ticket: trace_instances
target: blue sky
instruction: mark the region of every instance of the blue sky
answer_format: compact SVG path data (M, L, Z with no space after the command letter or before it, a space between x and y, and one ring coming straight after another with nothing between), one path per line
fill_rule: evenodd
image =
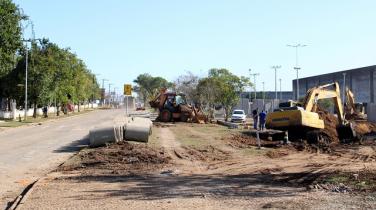
M210 68L225 68L235 75L249 77L249 71L260 74L256 78L256 90L262 91L264 81L266 91L275 91L275 71L269 66L282 66L277 70L278 90L280 86L279 79L282 79L282 91L292 91L292 80L296 78L296 49L285 45L308 45L298 49L299 78L374 65L376 65L376 21L376 0L317 0L313 1L283 0L214 1L152 0L137 1L121 0L100 1L96 0L71 0L59 1L37 0L13 0L15 4L19 5L34 23L35 38L47 38L61 48L70 47L92 72L101 75L97 77L102 85L102 79L109 79L104 83L107 90L109 83L115 84L110 87L119 87L118 93L122 93L123 84L133 84L133 80L140 74L148 73L154 77L159 76L171 81L189 71L200 76L206 76ZM31 38L31 27L25 30L24 38ZM251 82L255 81L252 75Z

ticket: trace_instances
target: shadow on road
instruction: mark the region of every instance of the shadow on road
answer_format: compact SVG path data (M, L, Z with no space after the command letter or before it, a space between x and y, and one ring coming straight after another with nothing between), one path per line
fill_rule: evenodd
M90 141L89 137L87 134L84 138L77 140L74 141L69 144L59 148L53 151L55 153L73 152L79 151L85 148L89 145Z

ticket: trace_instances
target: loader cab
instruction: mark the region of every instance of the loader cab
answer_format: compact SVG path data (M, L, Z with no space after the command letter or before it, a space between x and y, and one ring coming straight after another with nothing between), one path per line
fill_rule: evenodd
M178 95L174 93L166 93L167 99L164 104L163 107L169 106L173 106L178 107L180 103L181 104L187 104L186 102L185 95L183 94L178 94Z

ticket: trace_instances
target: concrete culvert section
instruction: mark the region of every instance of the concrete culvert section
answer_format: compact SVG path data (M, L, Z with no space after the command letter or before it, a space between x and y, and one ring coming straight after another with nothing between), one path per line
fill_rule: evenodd
M117 134L116 136L117 131L116 126L104 126L102 127L95 127L94 129L90 130L89 135L90 143L90 147L98 147L103 146L107 143L112 143L116 142L117 138Z
M141 121L139 122L135 121L131 123L126 123L124 126L124 140L127 141L131 141L148 142L151 128L150 124Z
M149 135L153 134L152 133L152 129L153 123L149 118L131 117L127 117L126 119L126 123L144 123L149 124L150 128L149 131Z

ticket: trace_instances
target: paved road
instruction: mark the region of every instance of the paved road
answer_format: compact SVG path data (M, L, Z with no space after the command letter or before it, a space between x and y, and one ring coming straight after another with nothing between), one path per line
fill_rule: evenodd
M6 209L15 198L22 193L28 185L53 170L68 159L79 150L85 147L89 144L88 134L89 130L100 124L113 124L121 122L121 119L125 117L125 109L111 109L109 110L97 110L84 115L80 115L46 122L41 125L36 125L13 128L9 128L0 132L0 178L1 182L0 187L0 209Z

